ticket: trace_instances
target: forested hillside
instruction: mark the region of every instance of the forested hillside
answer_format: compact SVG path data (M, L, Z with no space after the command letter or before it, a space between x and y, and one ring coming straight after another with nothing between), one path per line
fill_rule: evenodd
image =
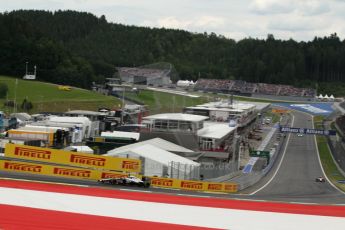
M25 69L25 61L38 65L38 78L41 80L89 88L92 81L103 82L104 78L112 76L115 70L114 66L139 66L157 62L168 62L173 64L182 79L215 78L222 79L240 79L252 82L277 83L308 87L318 87L320 92L331 89L337 86L338 95L343 93L345 78L345 42L340 40L335 34L322 38L317 38L309 42L297 42L293 40L284 41L275 39L273 35L268 35L266 40L247 38L237 42L215 34L196 34L180 30L164 29L155 29L108 23L104 16L98 18L91 14L72 11L59 11L55 12L41 11L15 11L7 13L0 14L0 74L23 76Z

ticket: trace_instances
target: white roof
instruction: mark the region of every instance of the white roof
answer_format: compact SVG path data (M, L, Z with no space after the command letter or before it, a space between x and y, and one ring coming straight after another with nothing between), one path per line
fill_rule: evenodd
M255 108L255 104L251 103L242 103L235 102L232 104L230 104L228 100L224 100L215 102L204 103L206 104L196 105L201 107L218 108L225 108L233 110L246 110Z
M65 117L51 116L50 118L49 116L49 121L63 123L74 123L89 124L91 123L89 119L90 118L84 117Z
M229 127L228 123L205 123L205 127L199 130L198 130L197 134L200 138L201 137L216 139L220 139L237 129L237 126L233 127Z
M94 153L93 149L89 148L91 147L85 146L68 146L70 147L77 150L77 152L93 153Z
M117 148L113 150L108 151L108 153L104 155L112 155L112 153L119 151L120 151L137 147L142 145L149 144L161 149L168 151L177 152L183 152L188 153L193 152L192 150L185 148L181 146L177 145L173 143L160 138L154 138L152 139L140 142L135 143Z
M323 98L323 95L321 94L320 93L319 98Z
M104 113L100 112L93 111L83 110L70 110L72 111L65 112L65 114L69 114L82 115L91 115L95 116L104 115Z
M118 149L112 150L112 156L115 156L122 153L132 152L140 156L141 157L147 158L161 163L167 166L169 162L179 162L183 164L188 164L198 166L201 164L188 159L172 153L149 144L143 144L145 145L136 146L136 147L124 150L120 150Z
M327 94L323 97L327 99L330 97L327 95Z
M329 97L332 99L334 99L334 96L332 95Z
M68 123L54 122L45 120L43 121L42 121L31 123L31 125L36 126L53 127L70 128L74 128L76 125L73 123Z
M157 114L145 117L143 118L145 119L154 120L158 119L167 120L171 120L188 121L197 122L206 120L209 117L205 116L197 115L178 113L165 113L161 114Z
M197 109L201 110L216 111L234 112L241 112L241 113L245 111L243 109L239 109L223 108L225 107L219 108L212 107L200 106L192 106L190 107L186 107L189 109Z
M66 130L66 128L58 127L42 126L27 125L25 126L20 128L21 130L34 131L54 131L54 132L58 130L58 129L65 130Z
M140 133L132 132L115 131L111 132L102 132L101 135L103 137L113 137L132 138L136 140L139 140L140 136Z

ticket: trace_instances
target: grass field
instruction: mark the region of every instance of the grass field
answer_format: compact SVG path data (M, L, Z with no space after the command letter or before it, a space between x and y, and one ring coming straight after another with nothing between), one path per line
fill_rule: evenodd
M329 149L326 137L322 136L317 136L317 143L321 161L322 163L323 168L327 176L331 181L336 186L343 191L345 191L345 184L341 184L336 181L340 180L345 180L345 177L341 175L341 174L337 168L331 155L330 149ZM314 118L314 124L316 129L323 129L322 124L322 116L317 116L315 117Z
M121 103L118 99L109 96L105 96L94 92L78 88L74 88L70 91L59 90L57 85L53 84L36 81L31 81L18 79L17 84L15 78L0 76L0 83L5 83L8 87L7 101L16 99L18 107L17 111L21 111L20 106L25 98L29 101L33 103L34 108L28 112L35 113L43 111L56 112L64 112L70 110L80 109L96 111L99 107L107 107L111 108L116 107ZM13 108L3 106L7 98L0 98L0 110L10 113L13 112Z
M208 97L203 97L195 98L167 93L155 91L147 90L141 90L138 95L134 92L126 92L125 96L128 98L133 99L142 103L148 106L151 113L168 112L182 112L182 109L187 106L191 106L200 104L208 102Z

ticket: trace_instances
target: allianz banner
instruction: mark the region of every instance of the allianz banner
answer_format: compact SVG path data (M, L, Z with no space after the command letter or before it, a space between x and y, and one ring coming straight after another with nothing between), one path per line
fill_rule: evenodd
M5 156L7 157L30 160L34 161L47 162L51 163L68 165L72 166L85 167L97 169L108 170L114 170L124 172L135 172L137 173L141 171L141 164L140 160L135 159L121 158L117 158L105 156L94 155L83 153L71 152L67 151L44 148L35 147L22 145L10 144L6 144L5 151Z

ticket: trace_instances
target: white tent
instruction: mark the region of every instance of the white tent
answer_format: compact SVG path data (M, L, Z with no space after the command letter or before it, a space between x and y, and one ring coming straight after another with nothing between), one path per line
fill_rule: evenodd
M144 145L149 144L161 149L171 152L178 152L189 153L193 153L193 151L184 147L178 145L160 138L154 138L148 140L135 143L116 148L116 149L108 151L105 155L109 156L113 156L114 153L118 153L119 152L137 147Z
M319 99L323 99L324 98L322 94L321 93L318 97Z
M336 99L335 98L332 94L329 98L332 100Z
M180 80L177 82L177 86L180 87L186 87L196 84L192 81L184 80Z
M183 178L187 175L191 174L193 170L198 170L200 165L199 163L193 161L188 159L172 153L149 144L143 144L145 145L136 146L132 148L119 150L115 149L111 151L111 156L127 158L142 159L143 174L147 176L165 176L166 174L170 174L170 172L178 170L178 173L174 173L179 178ZM174 166L176 168L170 168ZM173 162L175 164L170 164Z

